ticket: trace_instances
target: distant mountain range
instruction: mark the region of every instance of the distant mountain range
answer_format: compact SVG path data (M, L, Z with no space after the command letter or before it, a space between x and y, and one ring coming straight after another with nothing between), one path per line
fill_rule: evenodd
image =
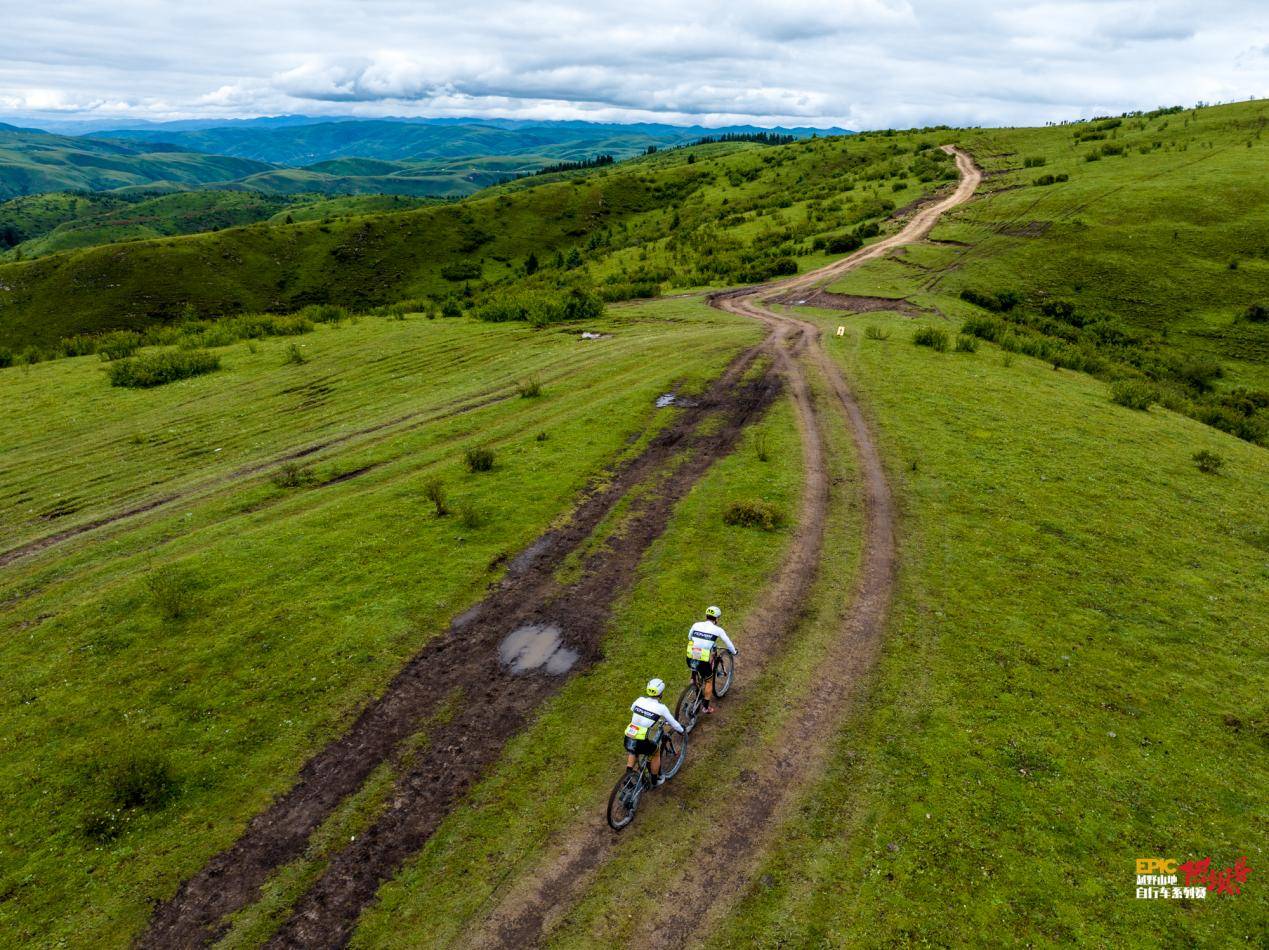
M161 190L226 188L266 193L385 194L452 196L467 194L512 175L554 164L609 154L618 159L719 134L773 132L801 137L848 133L840 129L763 129L749 125L715 129L650 123L628 124L496 119L372 119L281 116L206 125L200 120L94 130L91 135L66 135L0 123L0 199L51 191L109 191L122 188ZM58 126L68 131L75 123L61 122Z

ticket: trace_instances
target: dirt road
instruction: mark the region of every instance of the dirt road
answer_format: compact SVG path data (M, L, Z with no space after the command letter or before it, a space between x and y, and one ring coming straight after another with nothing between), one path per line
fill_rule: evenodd
M798 564L801 583L792 585L776 580L762 609L746 621L740 638L745 644L744 677L754 676L785 643L817 569L805 559L818 557L824 528L807 532L808 518L823 518L829 502L823 451L825 426L844 424L852 440L860 475L864 520L863 557L850 605L821 670L829 671L799 710L790 731L799 737L796 750L764 761L756 776L712 814L730 835L705 839L691 868L673 876L662 907L681 910L657 916L643 942L666 948L706 942L713 918L722 914L747 888L754 866L800 791L821 768L833 733L878 655L895 579L896 547L894 503L875 438L842 373L823 348L818 326L772 307L771 299L791 300L800 290L815 291L848 271L926 236L943 213L971 198L982 179L981 172L965 153L946 147L955 157L961 180L950 194L918 211L900 231L827 266L784 281L713 295L712 305L763 322L780 338L800 341L779 364L795 404L805 454L803 530L795 541L789 562ZM580 823L546 848L548 859L511 888L464 938L468 947L527 946L538 944L579 898L605 861L615 858L623 838L606 833L594 818ZM821 379L833 395L832 414L822 412L809 397L808 371ZM693 750L699 753L709 738L694 733ZM726 728L725 710L710 722L711 728ZM702 921L701 907L715 909Z

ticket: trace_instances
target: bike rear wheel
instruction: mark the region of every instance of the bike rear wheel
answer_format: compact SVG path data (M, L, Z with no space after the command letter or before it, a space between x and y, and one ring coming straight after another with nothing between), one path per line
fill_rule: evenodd
M633 822L642 788L639 771L629 771L622 776L614 787L609 799L607 813L608 824L615 830L621 830Z
M734 672L734 658L729 652L723 652L714 673L714 695L719 698L723 697L729 690L732 684Z
M694 680L682 693L677 704L675 717L689 733L695 726L699 717L701 701L701 692Z
M668 737L663 743L661 758L661 774L667 781L675 776L684 763L687 749L687 734L675 734Z

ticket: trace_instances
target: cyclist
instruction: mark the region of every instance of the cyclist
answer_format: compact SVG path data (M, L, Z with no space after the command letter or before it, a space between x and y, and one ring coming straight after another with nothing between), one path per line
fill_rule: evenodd
M715 622L721 617L721 609L716 606L708 606L705 612L705 619L694 624L689 631L689 639L687 647L687 664L690 670L699 674L704 683L705 713L712 713L716 711L713 702L713 675L718 656L718 640L722 646L735 657L738 651L723 628Z
M628 753L627 772L634 769L637 755L644 754L650 755L650 767L657 787L664 782L660 769L661 747L664 725L666 724L682 735L685 730L661 700L666 685L660 678L653 678L646 684L645 693L631 704L631 721L625 732L625 747Z

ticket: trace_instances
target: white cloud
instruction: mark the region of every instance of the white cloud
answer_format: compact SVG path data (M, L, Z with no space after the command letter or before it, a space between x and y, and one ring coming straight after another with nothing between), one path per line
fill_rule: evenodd
M603 0L470 0L466 4L390 0L226 0L204 5L161 3L156 0L43 0L6 10L0 37L0 111L10 115L163 118L242 116L285 113L376 115L507 115L527 118L833 124L859 128L934 123L1030 123L1107 111L1269 94L1269 6L1262 1L1026 0L1009 5L977 0L956 3L913 0L648 0L635 4Z

